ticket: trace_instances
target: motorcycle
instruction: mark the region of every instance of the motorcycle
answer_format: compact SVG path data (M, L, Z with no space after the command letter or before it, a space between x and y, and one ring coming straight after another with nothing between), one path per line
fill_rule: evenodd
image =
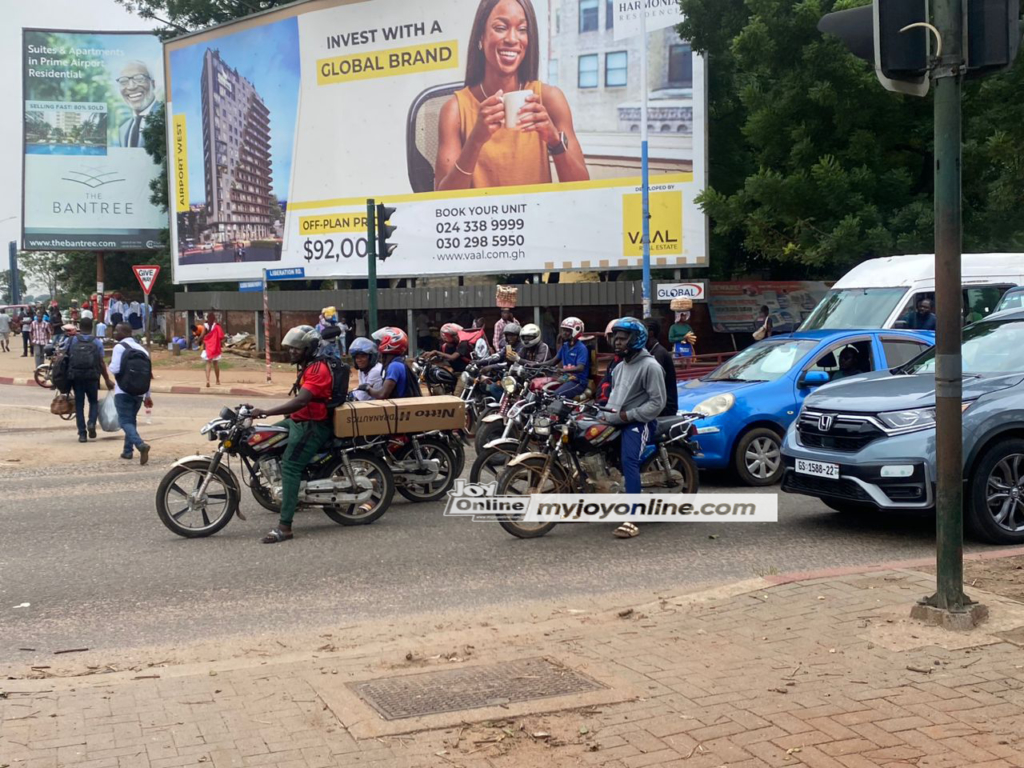
M241 405L234 409L224 407L218 416L203 427L201 433L219 444L212 456L194 455L178 460L162 479L156 494L157 513L164 525L177 535L189 538L210 536L225 527L234 516L245 519L239 508L242 490L238 477L228 464L231 458L239 458L242 480L260 506L275 512L280 510L282 487L281 462L287 445L288 429L283 426L254 424L250 405ZM378 519L387 511L395 493L395 480L387 463L380 457L358 445L351 439L332 438L304 469L299 492L299 509L319 508L333 521L342 525L367 525Z
M459 431L459 436L467 445L474 436L483 416L498 408L497 402L489 396L483 383L478 366L471 364L460 374L456 374L450 370L420 355L412 365L414 373L419 375L431 395L453 395L461 398L466 404L466 428Z
M535 392L542 392L546 394L554 390L534 389L529 385L539 377L548 377L554 369L538 368L528 368L520 362L511 365L500 379L500 383L503 393L497 408L483 417L475 439L475 448L479 456L488 443L500 438L518 437L519 422L509 419L510 411L521 402L531 389Z
M429 502L444 498L461 472L461 467L450 444L459 442L449 440L447 435L438 430L417 435L404 435L369 437L359 445L386 461L392 473L398 493L412 502Z
M55 388L52 378L52 373L57 353L55 344L46 344L43 350L46 362L36 367L34 373L34 379L37 385L43 388L50 389Z
M622 493L624 484L619 461L619 440L622 429L603 420L601 414L610 410L591 404L582 404L558 398L533 419L532 430L535 436L542 439L540 449L520 454L508 462L497 481L496 495L570 494L579 493ZM699 486L697 469L692 457L695 447L691 440L699 413L658 418L656 434L641 456L640 470L643 493L695 494ZM518 538L539 537L549 532L557 523L528 524L511 515L499 519L502 528Z
M545 393L539 392L528 392L523 398L510 407L500 436L486 443L478 453L470 471L469 480L473 483L485 483L496 482L501 473L512 458L528 451L530 443L538 440L532 428L533 419L553 397Z

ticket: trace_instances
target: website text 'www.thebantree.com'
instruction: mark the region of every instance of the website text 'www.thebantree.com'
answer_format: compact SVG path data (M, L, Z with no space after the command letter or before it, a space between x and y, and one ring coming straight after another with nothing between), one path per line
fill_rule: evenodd
M445 514L449 516L468 516L478 519L513 516L525 522L611 522L616 520L674 522L776 522L778 518L778 499L776 494L562 494L523 496L494 496L493 485L472 485L467 483L450 491Z

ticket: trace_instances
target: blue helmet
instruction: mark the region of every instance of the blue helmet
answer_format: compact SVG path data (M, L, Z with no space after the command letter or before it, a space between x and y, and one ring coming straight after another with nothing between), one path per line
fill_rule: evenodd
M354 357L355 355L364 354L369 356L369 364L368 368L371 368L378 362L379 354L377 345L372 341L364 337L358 337L349 345L348 350L349 354Z
M647 329L643 322L633 317L622 317L615 321L611 329L612 334L621 331L627 332L631 335L627 345L628 350L640 350L645 348L647 343L648 335Z

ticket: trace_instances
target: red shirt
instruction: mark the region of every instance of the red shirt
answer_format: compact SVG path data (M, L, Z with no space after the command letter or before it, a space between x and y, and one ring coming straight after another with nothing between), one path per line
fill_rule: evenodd
M332 394L333 382L330 369L322 363L315 362L304 370L301 382L301 389L307 390L312 394L313 400L303 408L291 414L290 418L296 422L309 421L325 421L328 417L326 402L330 400Z
M222 341L225 334L219 323L215 323L205 336L204 341L204 345L208 360L222 355Z

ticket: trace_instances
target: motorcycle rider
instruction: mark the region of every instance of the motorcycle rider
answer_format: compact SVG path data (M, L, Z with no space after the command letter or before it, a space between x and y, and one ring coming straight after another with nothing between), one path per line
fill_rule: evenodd
M396 327L385 327L373 332L372 339L376 342L384 377L380 387L375 387L368 383L360 384L359 390L366 392L373 399L390 399L419 396L419 386L415 375L409 368L405 358L409 348L408 338L404 331Z
M580 338L584 331L584 323L577 317L567 317L561 323L558 339L560 346L555 357L535 365L550 366L562 369L561 385L553 394L566 399L578 396L586 390L590 369L590 352Z
M666 394L666 401L661 416L675 416L678 410L678 397L676 372L674 359L670 351L660 343L661 324L656 320L651 319L646 321L648 337L646 348L655 359L663 370L664 374Z
M441 326L440 333L442 342L441 349L429 352L424 356L424 360L440 359L448 363L455 373L462 373L472 360L473 346L466 340L460 340L460 336L463 332L463 327L455 323L446 323Z
M261 540L268 545L293 539L292 524L298 501L301 476L306 466L329 439L331 434L327 406L332 394L333 383L331 371L326 364L316 359L321 340L319 333L311 326L303 325L289 329L282 341L282 347L288 350L290 361L298 367L298 377L292 390L293 398L279 406L264 410L257 408L252 411L252 418L257 419L278 415L289 416L277 425L289 428L288 444L281 462L282 488L280 522Z
M621 426L620 445L621 466L627 494L638 494L642 492L640 461L648 442L654 437L657 429L656 419L666 405L665 378L662 368L647 350L647 329L641 321L632 317L623 317L614 322L612 329L614 349L624 360L613 368L612 385L605 418L609 423ZM616 528L615 535L620 538L632 538L640 532L634 524L627 522Z
M360 388L353 391L352 396L354 400L370 400L374 398L361 386L366 385L367 388L380 389L383 383L383 369L379 359L379 353L376 343L364 337L354 339L349 348L352 359L358 373Z
M595 398L596 403L600 406L605 406L610 396L612 384L612 374L616 366L623 360L623 356L614 352L614 345L612 340L613 334L613 328L618 319L612 319L606 327L605 334L606 341L613 350L614 355L612 360L609 364L607 370L598 386Z
M506 345L505 353L508 360L513 363L521 361L528 362L544 361L551 357L548 345L542 341L542 331L538 325L531 323L522 327L519 337L519 344L512 348Z
M519 347L521 329L518 323L510 322L504 325L503 334L504 343L502 350L488 357L481 359L477 362L482 373L488 369L504 365L508 360L505 350L511 351ZM489 394L498 401L502 395L502 389L498 383L491 381L487 386Z

